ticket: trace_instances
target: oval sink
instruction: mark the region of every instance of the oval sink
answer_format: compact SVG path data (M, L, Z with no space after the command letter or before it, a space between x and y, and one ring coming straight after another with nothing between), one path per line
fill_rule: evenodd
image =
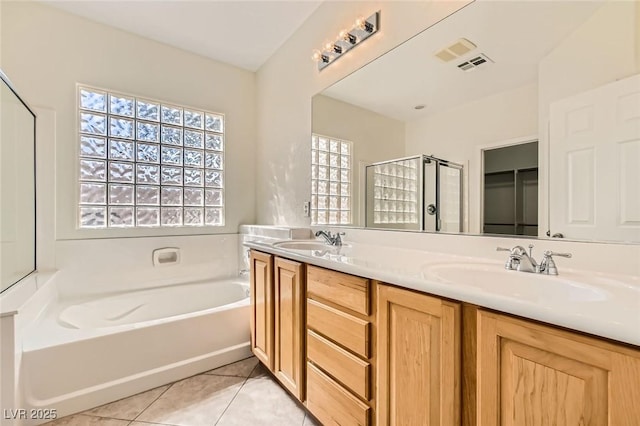
M554 299L561 301L592 302L605 300L610 297L609 292L602 288L589 284L564 278L560 275L553 276L505 270L501 265L477 263L465 264L437 264L425 266L423 270L424 278L447 283L471 286L491 292L497 292L501 294L533 301L548 301Z
M336 250L340 248L339 246L333 246L322 242L317 240L293 240L289 241L283 241L274 243L273 246L285 249L294 250L312 251L315 250Z

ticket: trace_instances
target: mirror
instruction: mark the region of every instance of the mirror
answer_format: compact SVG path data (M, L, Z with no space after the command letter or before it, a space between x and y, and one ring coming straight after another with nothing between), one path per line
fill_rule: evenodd
M0 226L1 251L0 256L0 293L35 270L35 115L13 89L7 77L0 71L1 86L0 93Z
M422 155L461 165L461 227L440 227L440 232L550 236L584 240L640 242L640 115L640 1L590 1L474 2L313 97L312 102L312 132L315 137L334 138L351 143L350 205L349 220L323 223L381 228L433 230L425 226L410 227L396 219L412 211L395 212L396 223L374 223L375 207L368 189L368 168L378 163L391 163ZM312 223L322 224L313 213L331 207L331 193L320 193L312 187ZM416 214L423 225L429 217L428 209L438 212L445 206L418 203ZM515 164L495 166L495 156L514 159ZM442 198L456 198L455 185L450 193L440 189ZM313 169L312 184L322 180ZM523 149L522 159L511 151Z

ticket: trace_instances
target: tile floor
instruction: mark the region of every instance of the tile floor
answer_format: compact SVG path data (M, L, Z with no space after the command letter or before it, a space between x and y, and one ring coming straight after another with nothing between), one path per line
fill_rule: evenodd
M58 419L45 425L50 426L147 426L151 425L196 426L232 425L245 426L318 426L314 421L287 392L282 389L258 362L254 356L174 383L163 386L74 415Z

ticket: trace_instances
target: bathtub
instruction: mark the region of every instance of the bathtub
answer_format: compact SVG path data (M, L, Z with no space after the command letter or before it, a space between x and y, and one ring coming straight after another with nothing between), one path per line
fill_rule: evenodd
M33 324L24 331L20 380L22 407L29 409L56 409L58 417L77 412L115 400L250 356L249 305L249 286L247 280L239 278L187 283L108 294L80 299L67 298L53 301Z

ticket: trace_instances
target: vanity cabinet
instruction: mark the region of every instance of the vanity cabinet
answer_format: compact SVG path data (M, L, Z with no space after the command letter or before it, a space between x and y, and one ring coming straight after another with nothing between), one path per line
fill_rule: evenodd
M490 312L479 310L477 318L477 426L533 426L549 424L558 425L637 426L640 421L640 351L551 327Z
M366 426L374 424L375 392L375 354L374 335L375 323L374 288L376 284L367 279L308 265L307 272L307 407L312 414L325 425L343 425Z
M304 312L305 289L304 282L304 264L256 251L251 249L250 258L251 326L251 349L254 354L298 400L304 400L304 373L305 369L304 344L305 321Z
M460 329L461 313L460 304L408 290L386 285L379 285L377 302L378 322L378 425L460 425Z

